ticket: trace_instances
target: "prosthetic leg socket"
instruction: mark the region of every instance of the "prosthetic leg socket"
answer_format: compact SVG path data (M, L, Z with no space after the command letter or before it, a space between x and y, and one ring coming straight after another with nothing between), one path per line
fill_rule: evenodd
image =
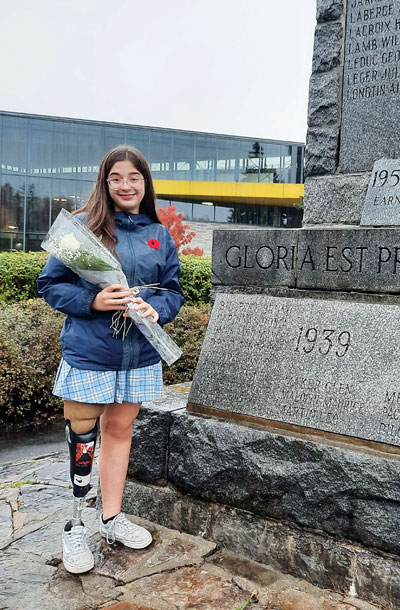
M98 424L97 419L94 427L89 432L82 434L76 434L72 428L70 420L66 420L66 436L69 448L70 458L70 475L73 488L74 502L73 509L72 526L81 524L81 517L84 499L90 489L90 481L98 428Z

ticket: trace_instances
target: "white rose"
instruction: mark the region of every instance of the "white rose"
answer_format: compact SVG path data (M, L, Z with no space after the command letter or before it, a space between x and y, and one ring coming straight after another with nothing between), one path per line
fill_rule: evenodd
M66 235L61 239L59 243L59 247L63 249L72 251L76 251L79 249L80 245L79 241L78 241L75 237L72 233Z

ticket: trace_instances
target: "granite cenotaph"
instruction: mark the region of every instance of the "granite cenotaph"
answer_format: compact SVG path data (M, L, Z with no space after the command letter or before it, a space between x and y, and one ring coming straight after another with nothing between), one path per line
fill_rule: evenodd
M183 388L176 388L173 400L143 408L134 435L135 464L130 465L125 501L126 510L213 540L225 548L322 586L389 607L400 608L400 213L400 129L400 0L318 0L312 75L310 79L303 228L295 229L214 232L212 311L208 329L187 401Z

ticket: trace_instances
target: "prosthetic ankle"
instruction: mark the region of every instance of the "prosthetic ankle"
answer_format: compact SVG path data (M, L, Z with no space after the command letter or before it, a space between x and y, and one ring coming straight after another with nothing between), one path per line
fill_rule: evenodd
M66 435L69 448L70 458L70 476L73 487L74 503L73 508L72 525L80 525L84 499L90 489L90 481L98 428L98 424L97 419L94 427L89 432L82 434L76 434L72 428L70 420L66 420Z

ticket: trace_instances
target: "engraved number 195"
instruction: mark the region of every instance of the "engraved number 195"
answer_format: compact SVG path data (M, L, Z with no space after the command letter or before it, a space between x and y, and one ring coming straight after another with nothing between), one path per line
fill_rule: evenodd
M390 181L388 185L395 187L399 185L400 181L400 169L398 170L393 170L390 175L387 170L376 171L374 175L374 180L372 186L375 187L375 186L382 187L386 185Z
M308 328L300 327L295 351L302 352L309 354L315 349L323 356L327 355L331 352L335 353L337 357L344 357L350 347L351 339L350 332L346 331L339 332L338 330L330 329L325 329L321 330L317 328Z

